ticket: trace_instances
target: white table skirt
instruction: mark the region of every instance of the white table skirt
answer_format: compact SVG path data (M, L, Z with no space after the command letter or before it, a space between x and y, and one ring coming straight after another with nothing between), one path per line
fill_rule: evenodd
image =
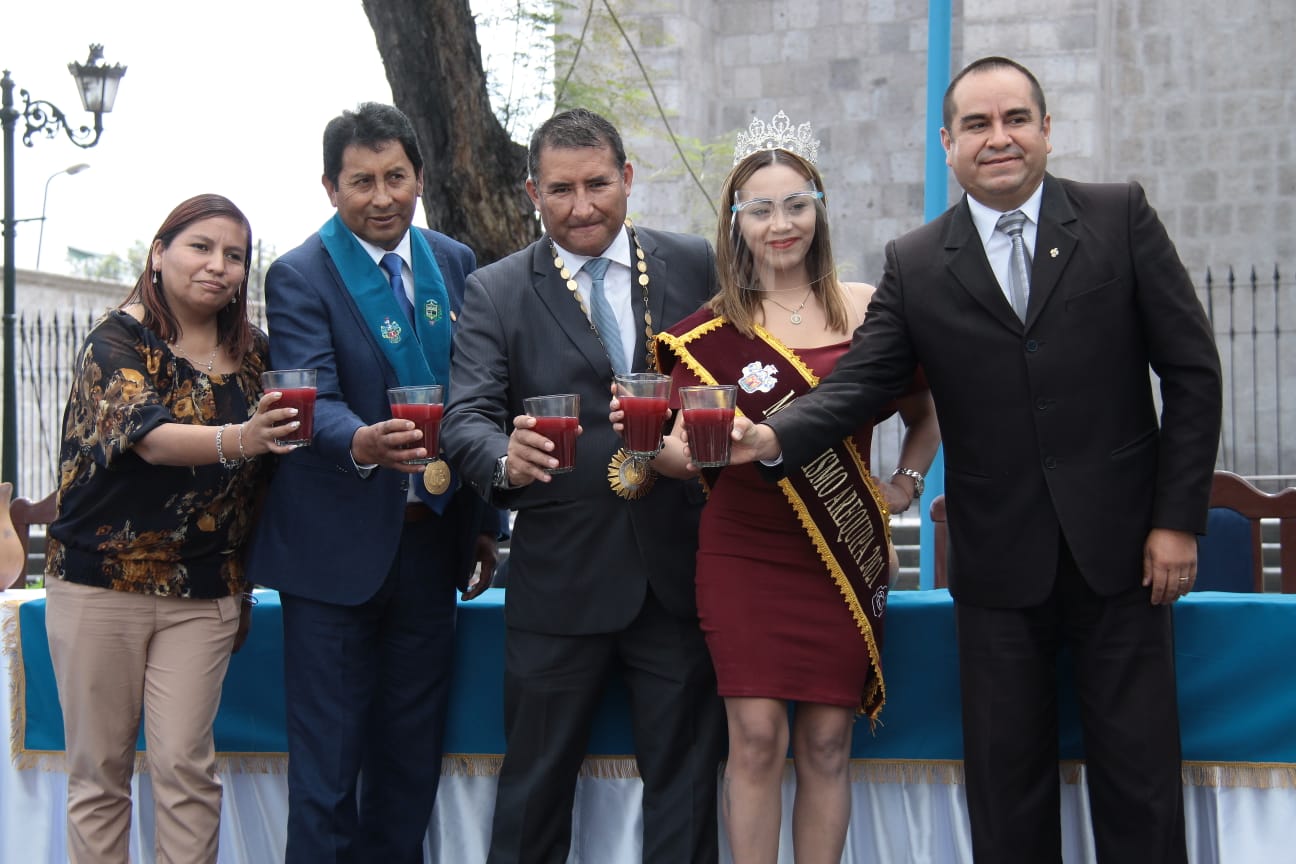
M952 784L857 783L853 787L852 818L844 864L960 864L972 861L962 785ZM1295 860L1289 829L1296 814L1296 791L1289 789L1222 788L1194 786L1185 788L1189 857L1192 864L1268 864ZM60 773L35 769L19 772L7 758L0 767L0 862L10 864L62 864L67 860L65 842L66 776ZM223 864L269 864L283 860L287 811L286 775L225 773L219 861ZM570 864L637 864L640 860L640 781L586 777L579 782ZM496 783L492 776L445 776L442 781L425 848L425 860L445 864L480 864L486 859ZM1069 864L1096 861L1090 836L1088 804L1082 784L1063 784L1064 860ZM135 808L131 834L131 861L153 862L151 785L146 774L138 776L133 784ZM784 783L783 843L779 864L794 864L790 841L793 782ZM7 710L8 686L0 688L0 708ZM722 862L730 861L721 832Z
M870 782L854 782L851 827L843 863L848 864L959 864L972 861L963 786L946 782ZM1290 826L1296 822L1296 790L1279 781L1267 788L1214 785L1185 785L1187 835L1190 861L1197 864L1266 864L1296 861ZM0 864L62 864L67 860L65 844L66 776L60 772L38 768L18 771L10 758L0 758ZM223 864L271 864L284 858L288 787L284 773L245 773L229 770L221 774L224 790L219 861ZM596 770L580 780L574 817L573 849L568 864L637 864L640 860L640 810L642 786L638 779L613 779ZM489 771L468 775L454 766L442 781L426 844L427 860L444 864L479 864L486 860L496 781ZM1064 859L1067 864L1096 861L1088 828L1090 815L1081 772L1080 781L1062 783ZM154 862L151 785L145 773L133 782L135 809L131 835L132 861ZM14 707L13 651L0 652L0 718L8 720ZM784 781L782 864L793 864L790 821L794 786L789 769ZM0 629L12 640L12 605L0 601ZM722 862L730 860L721 830Z

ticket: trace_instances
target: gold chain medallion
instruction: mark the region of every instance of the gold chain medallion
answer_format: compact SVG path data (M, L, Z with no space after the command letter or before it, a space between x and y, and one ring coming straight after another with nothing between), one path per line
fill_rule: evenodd
M652 487L657 474L652 468L648 460L642 457L633 456L623 449L619 449L612 456L608 470L608 480L613 491L618 495L628 500L636 500L647 494Z
M448 490L451 480L451 472L445 461L439 460L427 464L423 473L423 482L426 490L433 495L440 495Z

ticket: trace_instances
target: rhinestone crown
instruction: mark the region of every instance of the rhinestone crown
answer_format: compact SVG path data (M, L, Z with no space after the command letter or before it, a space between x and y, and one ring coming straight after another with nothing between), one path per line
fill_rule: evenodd
M786 114L780 109L768 125L764 121L754 118L747 131L738 133L735 147L733 164L736 165L749 155L763 150L782 149L799 156L812 164L816 163L820 141L812 136L811 124L807 122L794 127Z

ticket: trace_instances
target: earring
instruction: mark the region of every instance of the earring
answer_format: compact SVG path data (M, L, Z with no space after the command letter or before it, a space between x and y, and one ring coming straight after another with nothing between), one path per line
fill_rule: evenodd
M238 296L239 295L235 294L228 305L232 307L238 305Z
M158 270L152 270L152 284L156 287L160 286L160 274Z

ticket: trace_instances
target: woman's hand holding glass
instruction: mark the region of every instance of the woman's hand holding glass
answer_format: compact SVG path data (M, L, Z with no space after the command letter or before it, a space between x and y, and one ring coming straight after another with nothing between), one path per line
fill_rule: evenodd
M294 446L277 444L275 440L285 440L302 424L297 418L300 410L294 407L275 407L282 397L280 392L274 391L263 394L251 417L243 423L230 427L223 437L221 450L226 459L245 459L268 453L283 455L294 451Z

